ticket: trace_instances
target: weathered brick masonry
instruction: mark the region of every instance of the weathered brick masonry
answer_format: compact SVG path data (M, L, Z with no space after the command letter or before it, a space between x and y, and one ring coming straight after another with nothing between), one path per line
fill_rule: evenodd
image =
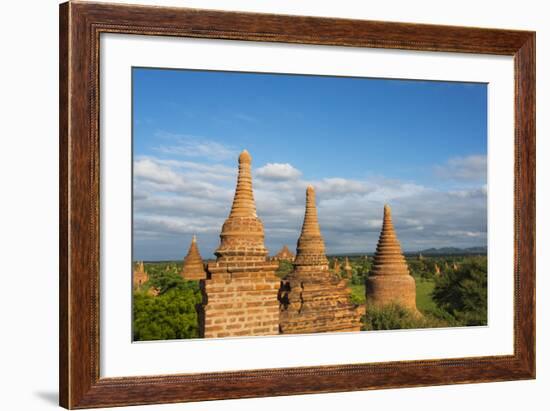
M262 222L257 216L252 186L251 167L251 157L246 150L239 155L239 170L236 189L231 211L229 216L223 225L220 236L221 242L215 253L217 257L216 262L207 265L207 278L201 281L201 287L203 302L199 307L199 329L202 337L211 338L251 335L273 335L279 333L279 306L277 297L280 281L274 273L279 264L267 261L268 252L264 244L264 230Z
M384 216L382 229L374 258L373 269L366 282L366 295L367 303L377 306L383 306L392 303L396 303L419 314L416 307L416 287L414 278L410 275L409 270L394 229L391 216L391 210L389 206L385 204L384 209Z
M325 254L325 245L320 231L315 203L315 193L313 187L309 186L306 192L306 208L302 230L297 246L297 253L294 262L294 269L282 282L279 298L281 305L280 330L282 334L310 333L336 331L359 331L361 325L360 318L364 311L364 307L355 305L350 302L351 291L348 287L346 281L330 271L327 258Z

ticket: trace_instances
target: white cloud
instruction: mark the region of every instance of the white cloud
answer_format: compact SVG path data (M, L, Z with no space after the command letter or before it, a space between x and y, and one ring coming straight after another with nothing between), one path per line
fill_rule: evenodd
M288 163L267 163L267 164L255 170L255 175L260 179L271 181L281 181L296 180L301 176L301 172L290 164Z
M409 182L382 178L348 179L337 177L315 180L305 180L301 172L290 164L270 163L256 170L253 183L258 215L264 223L266 245L274 253L285 243L294 248L300 232L304 213L305 189L308 184L313 184L317 192L318 214L328 253L359 252L372 252L376 245L382 222L383 205L388 202L392 207L395 227L404 250L412 251L433 247L454 246L463 247L483 245L486 240L487 187L484 183L473 187L470 181L466 189L444 190L431 188ZM214 161L202 162L160 159L153 157L137 157L134 167L134 226L136 253L144 258L173 258L185 252L193 233L199 234L199 246L204 257L209 259L219 244L219 231L229 212L234 193L237 166L229 167Z
M458 237L482 237L486 235L486 233L485 232L477 231L479 232L472 231L456 230L452 230L450 231L449 231L442 233L449 236Z
M321 197L325 198L329 198L340 195L357 194L363 194L370 191L367 185L363 182L355 180L335 177L336 178L326 178L320 181L312 183Z
M215 160L223 160L236 157L238 152L235 148L227 146L218 142L200 137L185 135L180 135L161 132L156 135L160 137L168 140L172 143L168 145L162 145L156 148L156 151L164 154L175 155L186 157L194 157Z
M134 177L155 183L170 185L176 185L183 184L183 178L175 172L169 166L163 165L158 162L148 158L144 158L134 162Z
M486 181L487 171L487 159L486 155L471 155L464 157L457 157L449 159L446 164L437 166L435 168L436 175L444 179L462 181L478 181L476 182Z
M134 190L141 196L157 192L165 192L186 194L191 193L205 200L216 198L226 199L230 194L229 186L226 188L218 183L214 184L208 179L204 173L187 173L177 169L173 164L168 164L162 160L150 158L137 158L134 163Z

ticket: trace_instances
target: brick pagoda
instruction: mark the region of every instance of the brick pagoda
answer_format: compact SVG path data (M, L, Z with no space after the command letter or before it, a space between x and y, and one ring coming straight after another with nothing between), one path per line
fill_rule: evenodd
M339 274L341 270L340 262L339 261L337 257L334 257L333 260L333 271L335 274Z
M134 289L137 289L142 287L149 279L149 277L144 268L144 264L142 261L137 263L133 273L133 285Z
M374 259L372 271L366 281L366 295L367 303L377 306L383 306L392 303L398 304L417 313L416 302L416 287L414 278L410 274L406 261L404 257L392 223L391 210L389 206L385 204L384 213L383 224Z
M284 245L280 251L273 257L273 260L278 261L285 260L291 262L294 260L295 256L289 249L287 245Z
M206 273L204 268L204 264L202 259L197 245L196 237L194 234L186 257L184 258L182 270L180 274L184 279L189 280L198 280L206 278Z
M341 279L329 270L328 260L325 254L325 247L318 223L314 188L309 186L306 192L306 210L301 234L297 244L297 251L294 263L294 270L282 281L279 296L279 300L281 304L280 329L281 334L312 333L338 331L359 331L361 324L360 318L364 311L362 306L353 305L350 301L350 295L351 291L347 286L346 280Z
M352 277L352 268L349 262L349 260L347 256L346 255L343 270L347 279Z
M239 170L234 199L229 216L223 225L220 236L221 242L215 253L217 260L207 265L207 278L201 281L201 287L203 302L199 307L199 327L200 335L205 338L253 335L273 335L279 332L279 306L277 297L280 281L274 273L279 264L267 261L268 251L264 244L264 231L262 222L257 216L252 186L251 165L251 155L245 150L239 155Z

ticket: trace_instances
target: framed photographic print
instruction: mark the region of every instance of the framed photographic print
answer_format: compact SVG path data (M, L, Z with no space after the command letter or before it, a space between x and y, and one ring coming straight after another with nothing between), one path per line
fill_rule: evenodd
M534 32L139 6L68 2L60 7L60 404L69 409L526 379L535 378L535 36Z

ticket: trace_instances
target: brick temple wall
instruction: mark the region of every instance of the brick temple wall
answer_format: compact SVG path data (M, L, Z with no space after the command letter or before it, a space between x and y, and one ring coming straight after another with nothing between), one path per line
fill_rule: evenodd
M366 282L366 290L368 302L376 306L382 306L393 303L397 304L416 312L416 286L414 278L410 276L369 276Z
M267 262L244 262L229 266L224 263L210 263L207 269L209 278L201 281L201 289L203 296L203 302L199 309L199 316L201 337L210 338L255 335L275 335L279 333L279 304L277 298L280 281L274 272L279 265Z

